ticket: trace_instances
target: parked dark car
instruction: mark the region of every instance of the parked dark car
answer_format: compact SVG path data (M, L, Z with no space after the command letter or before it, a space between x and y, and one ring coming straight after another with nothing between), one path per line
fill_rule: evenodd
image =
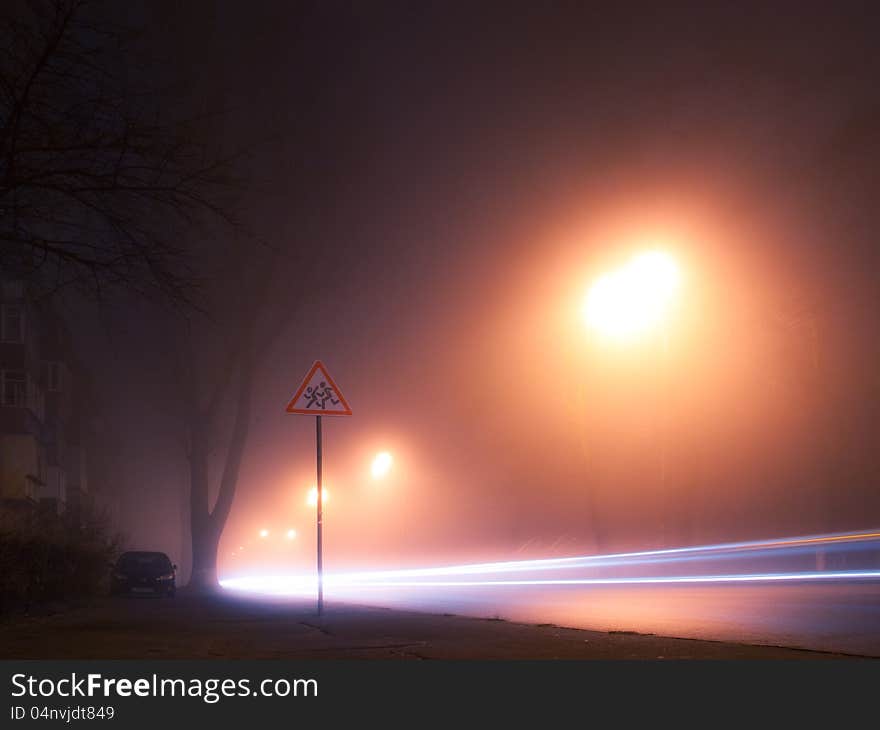
M173 597L176 591L176 565L172 563L166 554L161 552L130 551L122 554L113 566L111 577L111 595L134 594L149 594Z

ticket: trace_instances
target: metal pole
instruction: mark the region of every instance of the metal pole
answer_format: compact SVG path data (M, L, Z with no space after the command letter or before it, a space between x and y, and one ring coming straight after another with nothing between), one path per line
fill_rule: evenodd
M322 544L322 507L323 503L322 484L322 418L319 414L316 418L317 469L317 560L318 582L318 595L317 612L320 617L323 611L323 567Z
M674 531L675 524L672 519L673 508L673 500L668 487L668 452L669 430L669 394L670 382L669 351L669 339L667 325L662 323L661 341L660 408L659 444L660 456L660 485L661 497L664 502L663 531L663 547L671 547L676 538ZM685 518L685 530L689 529ZM681 506L682 511L686 510L687 506Z
M661 377L662 386L661 399L661 422L660 445L660 476L662 493L666 496L667 476L668 444L669 418L668 406L669 382L669 345L667 328L663 326L662 334Z
M602 541L599 529L598 500L596 493L597 479L593 478L593 484L588 483L594 475L591 469L591 450L588 430L590 426L587 414L585 378L589 376L585 373L590 362L585 358L584 370L579 378L578 397L578 412L579 416L578 427L580 434L580 442L584 480L583 484L587 494L590 528L592 535L594 552L601 552Z

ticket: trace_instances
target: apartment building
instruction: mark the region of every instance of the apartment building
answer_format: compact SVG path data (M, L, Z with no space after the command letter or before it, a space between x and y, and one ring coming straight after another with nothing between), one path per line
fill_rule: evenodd
M89 409L78 391L86 381L82 369L76 362L65 325L48 304L37 302L30 296L26 283L14 280L0 280L0 502L6 512L40 508L77 513L81 510L89 494L88 467L84 438L90 419Z

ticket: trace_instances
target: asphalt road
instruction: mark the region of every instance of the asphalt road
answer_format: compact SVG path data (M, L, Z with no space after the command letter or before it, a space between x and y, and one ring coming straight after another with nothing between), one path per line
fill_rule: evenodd
M660 635L801 648L880 657L880 581L874 581L699 584L610 586L606 585L530 586L379 588L364 588L341 594L341 598L405 609L450 612L463 615L497 617L516 622L548 622L563 626L606 631L633 631Z
M675 624L660 622L667 607L678 606L679 616L689 599L686 593L664 593L662 598L648 591L613 595L600 590L589 594L543 593L539 603L523 594L505 596L503 615L536 615L546 610L539 620L522 618L526 623L448 615L346 605L330 599L324 617L317 618L311 602L178 594L176 599L136 598L99 599L91 605L55 614L8 619L0 625L0 655L7 659L74 658L78 659L263 658L387 658L640 659L829 658L837 655L763 646L630 634L629 630L645 631ZM560 628L555 622L571 623L570 599L589 599L591 608L582 607L579 620L584 624L605 615L605 627L621 633ZM443 598L446 609L456 605L478 614L492 606L500 607L500 597L474 594L457 599ZM419 601L398 597L400 602L414 605L430 599L423 594ZM750 610L770 605L762 597ZM620 609L624 611L612 618L603 612Z

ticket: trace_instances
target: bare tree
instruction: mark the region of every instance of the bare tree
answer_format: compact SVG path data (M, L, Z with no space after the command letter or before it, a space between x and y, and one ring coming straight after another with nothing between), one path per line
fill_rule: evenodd
M200 139L200 120L174 120L160 88L147 83L143 65L132 62L137 56L133 34L106 21L106 13L95 12L87 0L12 0L0 16L0 268L41 285L48 293L73 284L94 297L119 287L142 294L158 294L176 304L191 302L198 281L183 244L182 232L196 222L220 219L231 223L229 162L218 159Z
M179 319L178 348L187 445L192 563L190 586L200 590L212 590L218 585L217 568L218 545L234 501L251 425L251 401L258 370L267 352L301 306L306 290L300 287L292 294L285 290L279 252L265 248L256 253L247 246L232 251L233 264L227 274L221 297L230 300L226 292L231 289L237 293L230 307L214 304L210 318L192 309ZM287 258L295 260L305 277L326 273L330 263L301 250L285 252Z

